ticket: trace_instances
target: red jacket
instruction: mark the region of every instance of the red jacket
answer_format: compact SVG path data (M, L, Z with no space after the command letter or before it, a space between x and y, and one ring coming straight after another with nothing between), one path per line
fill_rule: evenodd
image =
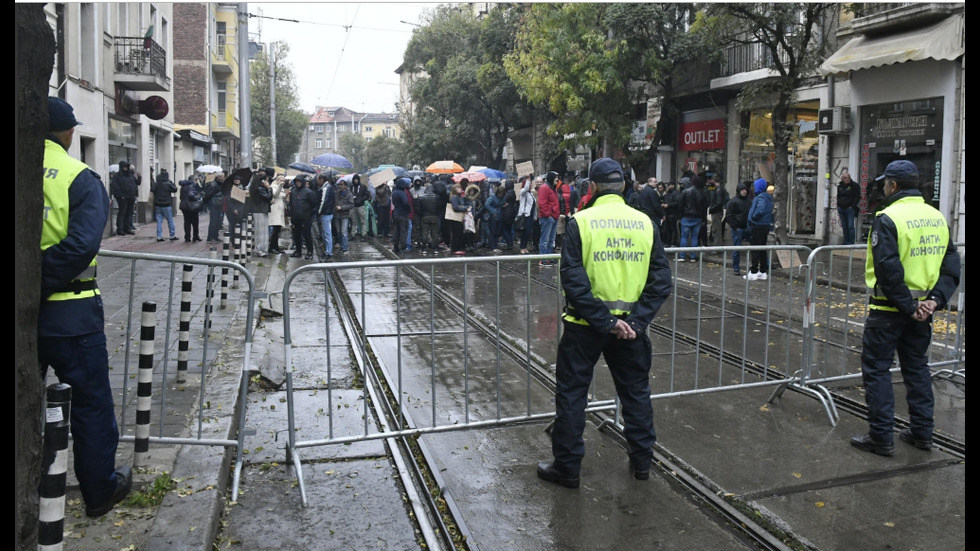
M571 205L571 189L569 185L557 179L556 183L558 187L558 191L561 193L563 200L558 206L564 205L564 209L561 210L561 214L569 215L572 207L576 207L578 205Z
M556 191L546 183L538 187L538 214L539 218L552 218L557 220L560 214L558 197Z

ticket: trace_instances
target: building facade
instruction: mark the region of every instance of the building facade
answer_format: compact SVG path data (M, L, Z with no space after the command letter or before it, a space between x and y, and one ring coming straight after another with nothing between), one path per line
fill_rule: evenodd
M313 158L324 153L341 153L341 141L345 135L360 135L367 143L381 135L400 140L400 117L396 114L379 114L355 112L344 107L326 107L318 106L309 119L303 138L300 151L297 155L299 162L311 163Z
M84 123L77 128L70 154L82 160L101 176L108 190L111 168L122 160L130 163L142 174L143 182L139 189L137 219L145 222L152 217L146 206L149 195L149 181L163 168L174 174L173 63L173 24L172 3L49 3L45 5L46 16L56 40L55 64L49 83L49 95L62 97L74 107L76 117Z
M220 166L229 172L241 165L241 97L239 65L238 4L226 3L175 3L172 8L175 22L174 39L174 127L176 133L175 154L176 172L180 178L189 177L200 165L211 164Z

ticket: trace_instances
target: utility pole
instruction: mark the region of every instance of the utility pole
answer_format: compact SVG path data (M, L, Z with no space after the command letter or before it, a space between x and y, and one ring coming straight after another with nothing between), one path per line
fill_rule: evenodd
M272 162L273 166L277 166L277 150L276 127L275 78L275 74L274 63L275 59L274 50L274 44L268 43L268 57L270 76L269 92L270 96L270 126L271 136Z
M238 3L238 28L239 70L239 85L241 102L239 106L241 134L241 163L243 167L252 168L252 150L250 104L249 47L247 10L247 3Z

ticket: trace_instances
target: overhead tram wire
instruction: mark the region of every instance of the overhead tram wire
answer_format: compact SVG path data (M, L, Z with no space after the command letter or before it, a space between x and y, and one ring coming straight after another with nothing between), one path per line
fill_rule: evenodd
M302 20L287 18L266 16L259 14L248 13L248 18L265 19L283 22L305 24L321 26L337 27L348 31L352 29L370 31L390 32L411 33L411 30L400 28L396 29L354 25L346 25L335 23L327 23L314 21Z
M380 31L385 32L390 32L394 29L385 29L373 27L369 27L355 26L353 23L356 18L361 5L358 5L349 25L345 25L334 23L325 23L313 21L309 21L287 18L266 16L261 14L255 14L249 13L248 17L252 18L276 20L276 21L315 25L339 27L345 30L345 39L340 51L340 55L328 88L325 97L329 98L332 91L332 88L340 68L349 38L351 29ZM407 30L397 29L396 32L413 32Z
M350 26L345 26L345 39L340 51L334 73L331 78L325 97L330 99L333 86L336 81L337 74L339 70L350 36L350 29L353 25L353 23L356 18L360 8L360 5L358 5L352 18Z

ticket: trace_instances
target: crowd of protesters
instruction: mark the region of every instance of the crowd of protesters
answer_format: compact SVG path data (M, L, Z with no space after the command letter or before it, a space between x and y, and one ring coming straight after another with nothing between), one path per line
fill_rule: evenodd
M449 174L425 174L379 182L365 182L359 173L337 176L300 174L288 180L268 167L243 178L238 172L199 176L180 182L180 208L185 217L184 241L198 241L198 213L208 213L206 233L208 243L218 243L221 231L233 238L248 215L259 220L256 251L259 256L289 252L297 258L328 260L349 250L350 242L370 238L389 241L391 250L398 254L416 251L421 255L514 254L551 254L560 252L566 220L590 204L587 179L572 172L561 175L556 171L516 178L488 178L475 182ZM740 182L731 197L720 174L711 172L697 173L686 171L676 180L664 182L652 177L642 181L627 180L623 195L628 204L649 216L661 232L665 247L693 249L676 253L677 261L697 261L695 250L698 246L760 244L771 223L771 184L763 180ZM747 279L765 278L764 253L753 257ZM734 275L742 275L743 254L732 253ZM292 249L280 245L283 227L291 237ZM766 210L758 220L749 216L754 204ZM556 260L540 260L541 267L554 266ZM768 201L755 200L760 191L770 197ZM120 233L131 231L124 225Z

